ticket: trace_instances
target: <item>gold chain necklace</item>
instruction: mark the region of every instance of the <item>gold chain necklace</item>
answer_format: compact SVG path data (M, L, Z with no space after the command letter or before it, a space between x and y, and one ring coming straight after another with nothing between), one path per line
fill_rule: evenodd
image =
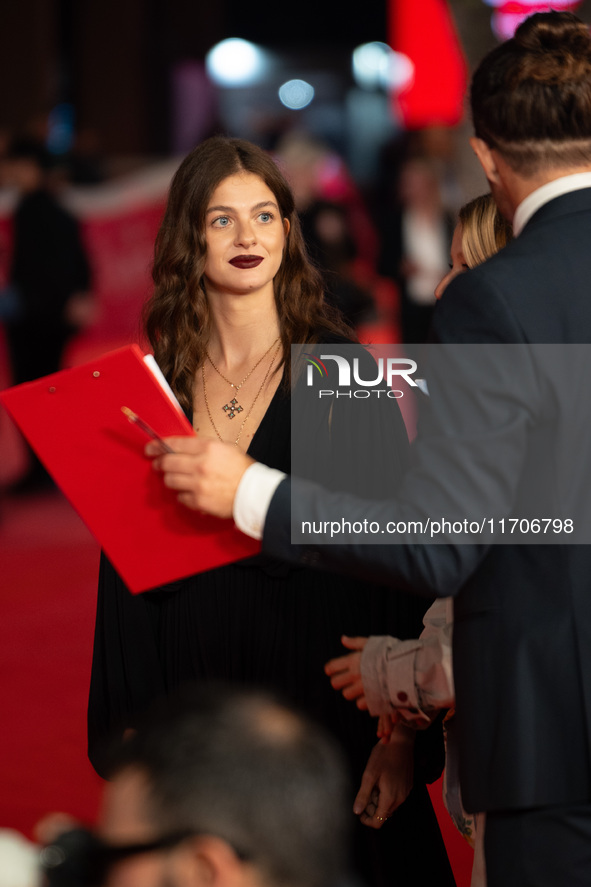
M206 348L205 354L213 368L223 380L232 387L236 393L237 393L249 377L260 364L279 340L279 335L271 344L267 350L246 375L237 386L224 376L212 360ZM229 419L233 419L237 414L243 411L243 407L239 405L235 396L233 399L224 405L222 408Z
M247 414L242 422L236 438L233 443L238 448L238 443L245 425L254 408L255 405L269 377L280 347L281 343L279 342L273 356L267 371ZM223 440L215 424L210 408L207 395L205 375L205 365L203 362L202 367L202 376L204 399L209 419L215 433L222 443ZM243 411L243 407L233 407L234 413ZM222 375L216 367L212 364L220 375ZM263 357L271 350L269 348ZM222 408L226 411L226 406ZM260 360L256 366L261 362Z

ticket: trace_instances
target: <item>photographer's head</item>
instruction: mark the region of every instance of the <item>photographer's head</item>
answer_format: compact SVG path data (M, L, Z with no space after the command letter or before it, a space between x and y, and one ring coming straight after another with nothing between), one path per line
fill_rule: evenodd
M135 851L110 866L107 887L306 887L328 887L340 877L343 860L345 804L343 771L337 749L315 726L266 696L217 688L184 695L122 745L106 793L98 835L110 847L125 845L152 845L144 852Z
M471 105L475 136L471 141L502 211L510 219L516 206L529 193L549 181L568 174L591 170L591 38L588 27L571 13L537 13L524 21L511 39L500 45L485 57L473 75L471 90Z

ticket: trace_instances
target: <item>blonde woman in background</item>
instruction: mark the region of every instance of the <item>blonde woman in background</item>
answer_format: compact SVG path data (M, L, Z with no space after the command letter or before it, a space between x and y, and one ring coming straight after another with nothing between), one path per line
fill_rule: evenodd
M453 719L455 701L452 662L453 598L438 598L425 614L423 631L418 639L404 640L388 636L342 638L343 645L354 652L328 662L325 668L333 687L372 715L379 716L378 735L383 738L388 736L394 724L401 721L418 728L428 726L441 710L448 710L445 720L446 732L446 768L444 776L444 802L456 827L475 850L471 882L471 887L485 887L486 881L483 846L484 830L484 814L468 815L462 806L457 765L458 761ZM482 263L502 249L512 238L512 227L499 212L491 194L485 194L474 199L460 209L450 251L450 269L435 290L436 299L440 299L448 285L455 276Z
M435 289L435 297L439 299L453 278L462 272L481 264L500 250L513 238L511 224L500 213L491 194L489 193L474 198L459 210L458 221L452 239L450 254L451 260L449 272L444 276Z

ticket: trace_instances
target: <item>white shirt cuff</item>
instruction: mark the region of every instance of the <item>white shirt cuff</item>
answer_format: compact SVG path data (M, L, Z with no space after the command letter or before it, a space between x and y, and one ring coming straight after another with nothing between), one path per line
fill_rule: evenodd
M262 539L266 516L273 496L278 486L286 476L283 472L269 467L260 463L254 463L245 471L238 486L234 500L233 511L234 520L238 528L247 535L258 540Z

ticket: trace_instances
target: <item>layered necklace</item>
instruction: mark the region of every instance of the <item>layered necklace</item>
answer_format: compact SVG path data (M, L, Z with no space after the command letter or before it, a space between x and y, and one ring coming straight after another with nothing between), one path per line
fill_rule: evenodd
M218 369L205 348L205 356L215 371L233 390L234 397L221 407L227 418L232 419L246 410L239 404L236 395L247 380L276 345L271 361L260 386L240 426L237 436L234 441L234 445L237 446L245 425L252 412L257 401L266 384L278 354L281 344L279 335L266 351L238 384L232 382ZM223 440L217 428L209 405L205 375L205 361L202 365L202 376L204 399L209 419L215 433L219 439Z

